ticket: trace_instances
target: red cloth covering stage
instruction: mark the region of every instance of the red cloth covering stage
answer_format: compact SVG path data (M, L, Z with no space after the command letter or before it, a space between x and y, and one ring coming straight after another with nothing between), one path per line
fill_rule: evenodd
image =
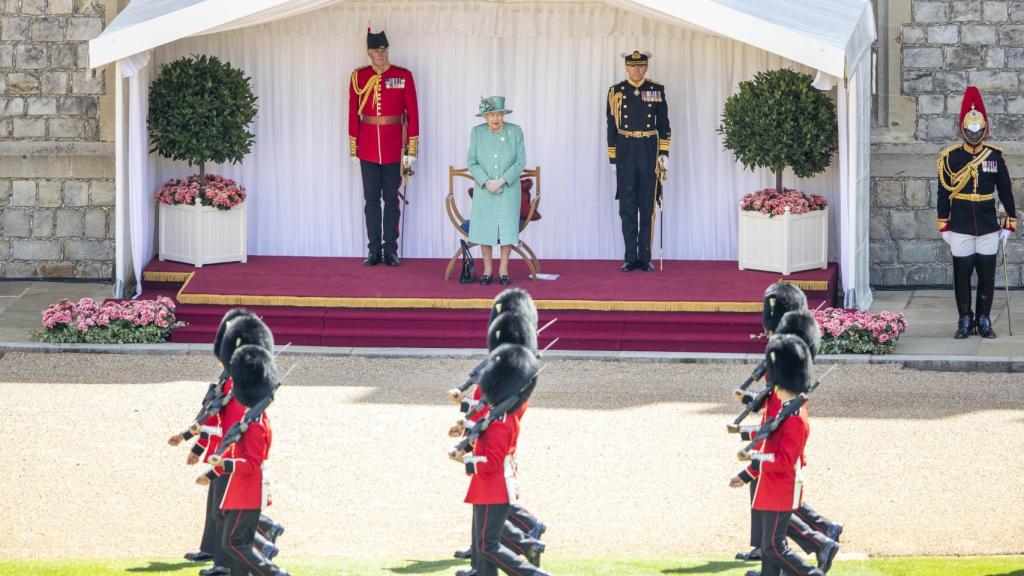
M406 259L400 267L363 267L358 258L280 257L254 256L246 263L208 265L202 268L154 260L144 271L146 297L164 293L179 302L178 317L191 325L172 334L174 342L211 342L221 315L232 306L245 306L263 315L280 342L329 346L478 348L484 346L488 305L503 288L496 282L489 286L465 285L442 277L447 262L439 259ZM525 265L514 259L510 268L515 285L530 292L541 311L542 323L557 317L559 321L543 333L542 343L559 336L558 349L595 350L714 351L755 352L763 350L764 341L749 338L760 331L760 311L764 288L782 277L774 273L738 270L735 261L666 261L664 271L621 273L615 261L542 260L543 273L559 274L555 281L529 281ZM826 269L802 272L785 278L806 290L811 307L834 301L838 281L837 268L834 263Z

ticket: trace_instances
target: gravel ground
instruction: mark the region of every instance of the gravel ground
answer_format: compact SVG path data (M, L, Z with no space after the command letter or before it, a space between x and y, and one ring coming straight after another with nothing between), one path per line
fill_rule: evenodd
M550 361L523 424L519 465L527 507L547 522L549 551L560 556L622 556L729 555L745 547L748 519L746 490L729 489L727 480L741 468L734 455L740 444L723 429L737 409L726 399L752 366ZM202 469L185 466L186 448L169 448L165 439L193 416L209 379L218 373L212 357L8 353L0 361L0 525L10 527L0 542L0 557L174 557L198 545L205 490L192 482ZM808 446L807 500L822 513L844 523L843 552L877 554L991 554L1024 552L1024 502L1019 493L1024 469L1024 386L1019 375L916 372L895 367L844 365L831 372L812 401L812 433ZM286 526L282 557L316 556L442 558L468 542L469 507L461 502L468 482L459 467L444 455L453 442L444 434L457 412L442 396L474 362L464 359L373 359L369 358L281 358L280 370L298 364L273 407L274 445L270 463L275 503L268 512Z

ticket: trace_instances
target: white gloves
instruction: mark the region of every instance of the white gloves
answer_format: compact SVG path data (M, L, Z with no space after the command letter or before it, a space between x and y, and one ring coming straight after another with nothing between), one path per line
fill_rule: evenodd
M359 164L359 160L358 156L350 156L350 160L351 160L353 165L358 166Z
M951 232L947 230L942 232L941 233L942 240L946 242L948 244L946 245L951 245Z
M1009 230L1001 227L999 234L999 239L1004 249L1007 241L1014 233Z
M504 178L499 178L486 181L484 185L492 194L499 194L504 186L505 182Z
M403 155L402 158L402 162L406 165L411 167L416 160L416 156Z
M665 168L667 161L667 156L663 154L658 156L658 163L662 166L660 167Z

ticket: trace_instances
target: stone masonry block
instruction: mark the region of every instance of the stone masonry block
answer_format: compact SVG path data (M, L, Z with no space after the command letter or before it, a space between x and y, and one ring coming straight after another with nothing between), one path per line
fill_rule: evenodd
M61 182L54 180L42 180L38 182L38 205L41 207L57 207L61 206Z
M87 238L102 239L106 238L107 218L107 211L103 209L90 209L85 211L85 235Z
M32 238L49 238L53 236L54 214L54 210L50 209L38 209L33 212L32 221Z
M15 180L12 184L11 206L31 207L36 205L36 182L32 180Z
M84 216L81 210L60 209L56 211L56 237L63 238L79 238L83 236L84 230L83 221L84 223Z
M9 208L2 211L3 224L1 236L7 238L29 237L31 232L31 210Z
M903 66L906 68L942 68L944 63L943 60L943 52L942 48L923 47L918 48L905 48L903 51Z
M65 258L69 260L110 260L114 257L113 248L113 243L109 241L79 240L64 240Z
M113 207L115 203L115 184L113 180L93 180L91 183L91 206L108 206Z
M88 206L88 181L68 180L64 182L63 192L64 206Z

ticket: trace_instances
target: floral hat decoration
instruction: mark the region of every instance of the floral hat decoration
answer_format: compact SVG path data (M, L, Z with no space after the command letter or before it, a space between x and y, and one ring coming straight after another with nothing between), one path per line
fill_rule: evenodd
M505 97L501 96L492 96L490 97L481 97L479 108L479 113L475 116L480 117L488 113L500 112L506 114L511 114L513 110L505 109Z

